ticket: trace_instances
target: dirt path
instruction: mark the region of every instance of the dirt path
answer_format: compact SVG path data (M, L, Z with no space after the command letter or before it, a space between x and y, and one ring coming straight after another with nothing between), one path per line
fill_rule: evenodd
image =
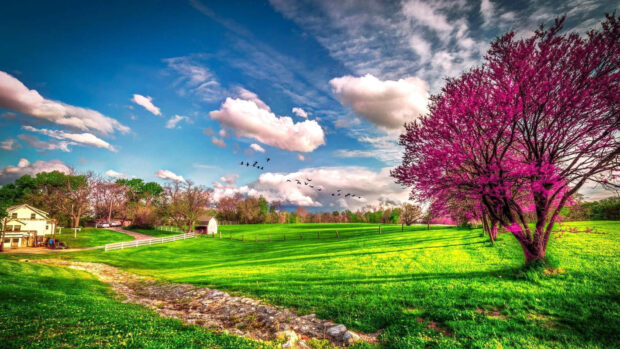
M151 236L131 231L123 229L124 228L114 227L108 227L110 228L105 228L105 229L114 231L126 234L132 236L137 240L140 240L151 239L155 237Z
M244 297L236 297L217 290L184 284L156 282L147 278L125 272L117 268L101 263L88 263L59 260L33 260L32 262L68 267L89 272L96 276L102 281L111 285L116 293L127 298L123 302L129 302L149 307L163 316L181 319L184 323L204 326L220 332L225 332L258 340L270 341L276 339L284 340L283 348L309 348L307 341L312 339L329 341L333 346L347 346L359 341L377 343L377 334L363 334L350 331L344 326L327 320L318 319L315 315L298 316L295 312L284 308L261 304L260 300Z

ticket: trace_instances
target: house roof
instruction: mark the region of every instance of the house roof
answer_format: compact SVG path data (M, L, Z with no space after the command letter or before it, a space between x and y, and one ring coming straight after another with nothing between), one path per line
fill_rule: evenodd
M24 225L26 225L28 224L16 218L8 218L7 220L7 224L11 222L16 222L20 223Z
M48 213L44 211L34 207L28 204L19 204L21 205L17 205L11 206L7 208L7 212L11 212L9 211L15 210L22 207L26 207L32 211L36 213L37 213L45 218L48 218Z
M204 216L199 216L197 219L197 221L202 222L207 222L211 220L211 219L216 217L208 215L202 215Z

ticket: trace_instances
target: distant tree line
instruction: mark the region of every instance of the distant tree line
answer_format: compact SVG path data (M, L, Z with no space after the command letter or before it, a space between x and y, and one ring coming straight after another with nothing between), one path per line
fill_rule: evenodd
M620 220L620 196L616 196L596 201L588 202L577 199L572 205L565 207L562 211L562 215L565 220L570 221L608 220Z
M406 204L401 207L376 207L368 206L363 209L312 213L304 207L298 207L293 213L282 209L282 202L276 201L268 202L263 196L255 197L244 197L240 192L230 197L224 197L214 200L212 193L212 189L195 184L189 180L185 182L173 182L164 186L154 182L146 182L140 178L126 179L112 179L103 177L91 172L80 174L67 174L57 171L40 173L34 176L24 175L12 183L0 187L0 216L6 216L6 207L26 203L48 212L52 218L57 220L59 226L70 227L93 225L97 222L108 222L112 220L127 222L136 227L146 228L164 224L172 225L186 229L193 227L202 215L213 215L222 223L243 224L295 223L345 223L412 224L422 219L422 210L418 205Z

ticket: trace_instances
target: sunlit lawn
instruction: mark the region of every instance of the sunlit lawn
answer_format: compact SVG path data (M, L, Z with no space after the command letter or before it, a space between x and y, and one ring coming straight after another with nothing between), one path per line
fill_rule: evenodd
M103 261L140 273L171 281L191 283L239 292L340 322L354 329L369 332L384 329L383 344L396 347L429 344L480 346L500 344L505 347L518 346L594 346L605 347L618 344L617 330L620 326L620 279L618 251L620 246L620 225L616 222L589 222L569 225L594 227L609 234L567 234L561 239L550 238L549 256L566 272L544 277L515 277L523 265L523 256L517 243L510 235L502 234L496 246L492 248L478 230L461 230L451 227L432 228L429 232L424 226L408 227L402 234L399 226L384 226L379 236L377 225L317 224L245 226L222 226L223 239L206 237L153 247L105 253L101 252L80 255L80 259ZM449 336L427 327L430 320L449 331ZM225 239L229 231L235 239L244 234L246 242ZM339 231L340 238L335 238L335 230Z
M125 304L115 299L109 287L96 280L90 274L72 269L47 266L0 259L0 348L57 348L61 347L120 348L229 348L233 349L259 347L257 343L232 336L216 334L204 328L183 325L180 320L163 318L153 311L137 305Z
M169 281L197 284L258 297L274 304L295 308L301 313L315 313L320 317L333 320L359 331L372 332L382 330L382 344L388 347L407 347L428 345L482 347L609 347L619 345L620 311L620 222L567 223L566 226L592 227L607 234L566 233L561 239L551 238L548 255L560 268L560 273L546 276L540 273L523 273L523 254L513 236L501 234L495 247L491 247L479 229L470 230L451 227L406 227L403 233L400 226L384 226L380 235L376 224L321 224L220 226L223 239L204 237L149 247L110 252L90 251L62 257L109 263L137 273ZM432 320L440 330L428 328Z
M111 243L126 241L130 241L134 239L132 236L114 231L96 228L82 228L81 230L74 234L73 229L63 228L61 234L57 234L56 237L59 241L66 243L69 248L77 248L99 246Z

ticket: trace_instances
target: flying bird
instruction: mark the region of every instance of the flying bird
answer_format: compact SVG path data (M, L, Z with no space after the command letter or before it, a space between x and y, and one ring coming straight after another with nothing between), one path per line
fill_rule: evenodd
M304 182L304 185L308 185L308 183L306 182Z
M331 196L334 196L336 194L332 193Z
M312 185L309 186L312 188L314 188L314 186Z
M246 162L246 167L248 167L249 166L249 162Z
M270 158L266 158L268 159L265 161L269 162L270 160Z
M320 191L323 189L319 188L316 190Z
M313 181L310 179L306 178L307 181Z
M242 160L240 164L243 165L244 165L244 162Z
M338 193L338 196L341 196L341 193Z
M291 180L289 179L287 179L287 182L291 182Z

